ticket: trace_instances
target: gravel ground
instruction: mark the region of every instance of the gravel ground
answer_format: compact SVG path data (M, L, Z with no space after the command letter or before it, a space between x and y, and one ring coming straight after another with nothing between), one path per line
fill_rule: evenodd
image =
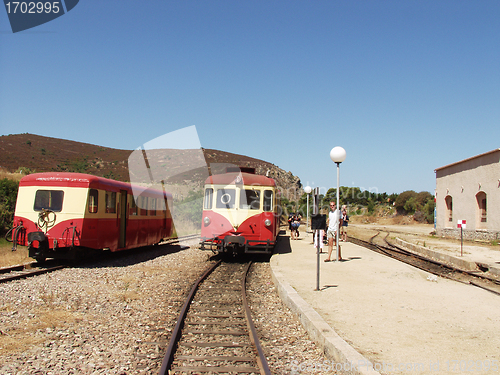
M38 374L42 375L87 374L157 374L170 335L183 302L193 283L207 266L211 253L193 249L182 249L177 246L159 246L144 253L129 255L87 266L63 269L52 273L0 285L0 374ZM262 344L267 355L273 374L293 374L294 364L315 363L321 355L296 318L281 302L270 276L269 263L256 263L250 282L250 299L258 332L262 335Z
M294 314L285 306L279 297L275 286L271 278L270 267L269 263L255 263L252 267L251 274L247 287L249 302L257 332L260 338L263 349L266 354L272 374L296 374L301 373L298 369L303 368L307 374L316 373L313 369L315 365L320 364L325 360L322 351L318 349Z

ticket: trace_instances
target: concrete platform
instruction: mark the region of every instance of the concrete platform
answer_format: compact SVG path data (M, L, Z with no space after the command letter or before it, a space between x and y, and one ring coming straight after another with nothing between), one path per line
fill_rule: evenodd
M320 254L320 290L316 290L317 278L317 255L312 243L312 235L302 233L299 240L291 241L288 235L281 237L271 261L272 274L282 299L295 312L318 345L324 349L325 357L314 364L302 364L302 373L332 373L331 368L336 368L339 373L364 374L458 374L462 373L487 374L500 373L500 297L479 288L440 278L353 244L341 242L343 262L324 262L326 254Z

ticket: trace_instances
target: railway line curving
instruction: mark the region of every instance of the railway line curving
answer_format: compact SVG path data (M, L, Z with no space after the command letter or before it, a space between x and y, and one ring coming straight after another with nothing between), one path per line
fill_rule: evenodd
M228 372L241 374L248 373L270 374L271 373L257 335L252 319L246 296L246 278L252 262L246 264L236 263L223 263L219 260L201 276L191 290L181 310L178 320L174 329L159 374L191 373L213 373Z
M348 237L349 241L398 260L438 276L479 287L500 296L500 280L486 275L482 270L474 271L466 270L416 254L394 244L388 243L387 238L391 232L388 232L382 240L385 245L376 244L375 240L382 232L378 232L367 241L352 237Z

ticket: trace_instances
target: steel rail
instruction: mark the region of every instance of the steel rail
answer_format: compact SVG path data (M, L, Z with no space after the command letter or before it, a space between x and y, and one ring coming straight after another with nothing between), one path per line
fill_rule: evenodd
M160 242L159 245L172 244L185 240L196 239L194 238L199 238L200 235L198 234L189 234L189 235L173 237L166 239Z
M260 372L261 375L270 375L271 373L254 324L252 318L246 294L246 282L252 262L249 262L240 274L242 278L239 288L231 290L241 292L241 308L244 313L239 316L246 319L247 332L243 329L237 330L233 322L202 322L190 321L185 324L196 325L200 324L215 326L209 331L197 329L188 329L188 335L206 334L247 336L249 340L247 344L232 341L222 342L191 341L182 343L185 332L183 327L188 316L188 311L194 300L194 297L198 290L203 291L199 286L221 262L221 260L199 278L191 290L181 310L179 318L173 331L160 369L159 374L164 375L178 371L192 373L208 372L239 373ZM254 356L242 355L213 355L209 356L179 355L178 350L179 346L213 348L217 347L224 348L247 348L253 352ZM225 365L221 366L211 365L194 366L184 365L177 368L174 363L178 360L245 362L253 362L257 366L244 366L236 367ZM194 313L196 317L227 318L233 318L237 315L218 312L214 305L211 305L209 314L203 311ZM230 330L214 328L218 326L223 327L233 326Z
M402 258L403 257L410 257L435 266L443 270L456 274L466 275L467 277L492 282L498 285L500 284L498 280L491 278L486 275L482 275L455 267L449 264L443 263L409 251L398 246L391 244L386 240L387 236L383 239L390 247L374 244L373 240L379 233L377 235L373 236L369 242L356 238L348 236L349 241L360 245L369 249L403 262L425 271L451 280L460 282L467 285L471 285L485 290L497 295L500 295L499 291L483 286L472 280L465 281L447 274L442 271L439 272L430 268L414 263Z
M477 277L483 279L488 280L499 285L500 285L500 280L487 276L489 275L479 274L480 271L471 271L463 269L457 268L449 264L444 263L437 260L427 258L427 257L411 252L399 246L389 243L386 238L388 237L389 233L388 233L384 240L386 244L390 246L394 250L406 254L411 255L420 259L428 261L441 266L445 268L448 268L454 271L462 273L467 274L473 277ZM480 267L479 264L476 263L477 266Z
M245 276L242 280L242 291L243 303L247 320L247 324L249 329L251 342L253 343L256 348L258 355L258 364L262 375L272 375L265 355L259 341L255 326L252 319L251 314L246 295L246 281L249 270L252 263L250 261L245 271Z
M21 271L28 267L29 266L33 265L35 262L31 262L33 263L15 265L13 266L4 267L0 268L0 274L11 273L9 272L16 271Z
M66 268L66 265L58 265L58 266L46 268L30 270L25 272L26 268L19 266L11 267L13 270L8 272L12 272L19 271L23 273L21 273L14 275L10 276L0 277L0 283L5 283L11 281L22 279L34 276L52 272L56 270Z
M162 365L159 372L160 375L166 375L170 369L174 359L174 355L177 349L177 345L180 337L181 337L181 332L184 325L185 318L189 309L191 303L198 288L202 281L206 279L220 264L223 261L219 260L219 261L207 269L201 277L196 281L189 294L182 308L178 319L175 327L172 333L167 349L166 354L162 362Z

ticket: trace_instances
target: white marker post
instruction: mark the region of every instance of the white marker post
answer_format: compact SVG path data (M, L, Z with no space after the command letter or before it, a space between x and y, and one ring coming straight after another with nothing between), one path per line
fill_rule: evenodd
M460 228L461 234L461 256L463 256L463 229L467 228L466 227L466 220L458 220L457 223L457 228Z

